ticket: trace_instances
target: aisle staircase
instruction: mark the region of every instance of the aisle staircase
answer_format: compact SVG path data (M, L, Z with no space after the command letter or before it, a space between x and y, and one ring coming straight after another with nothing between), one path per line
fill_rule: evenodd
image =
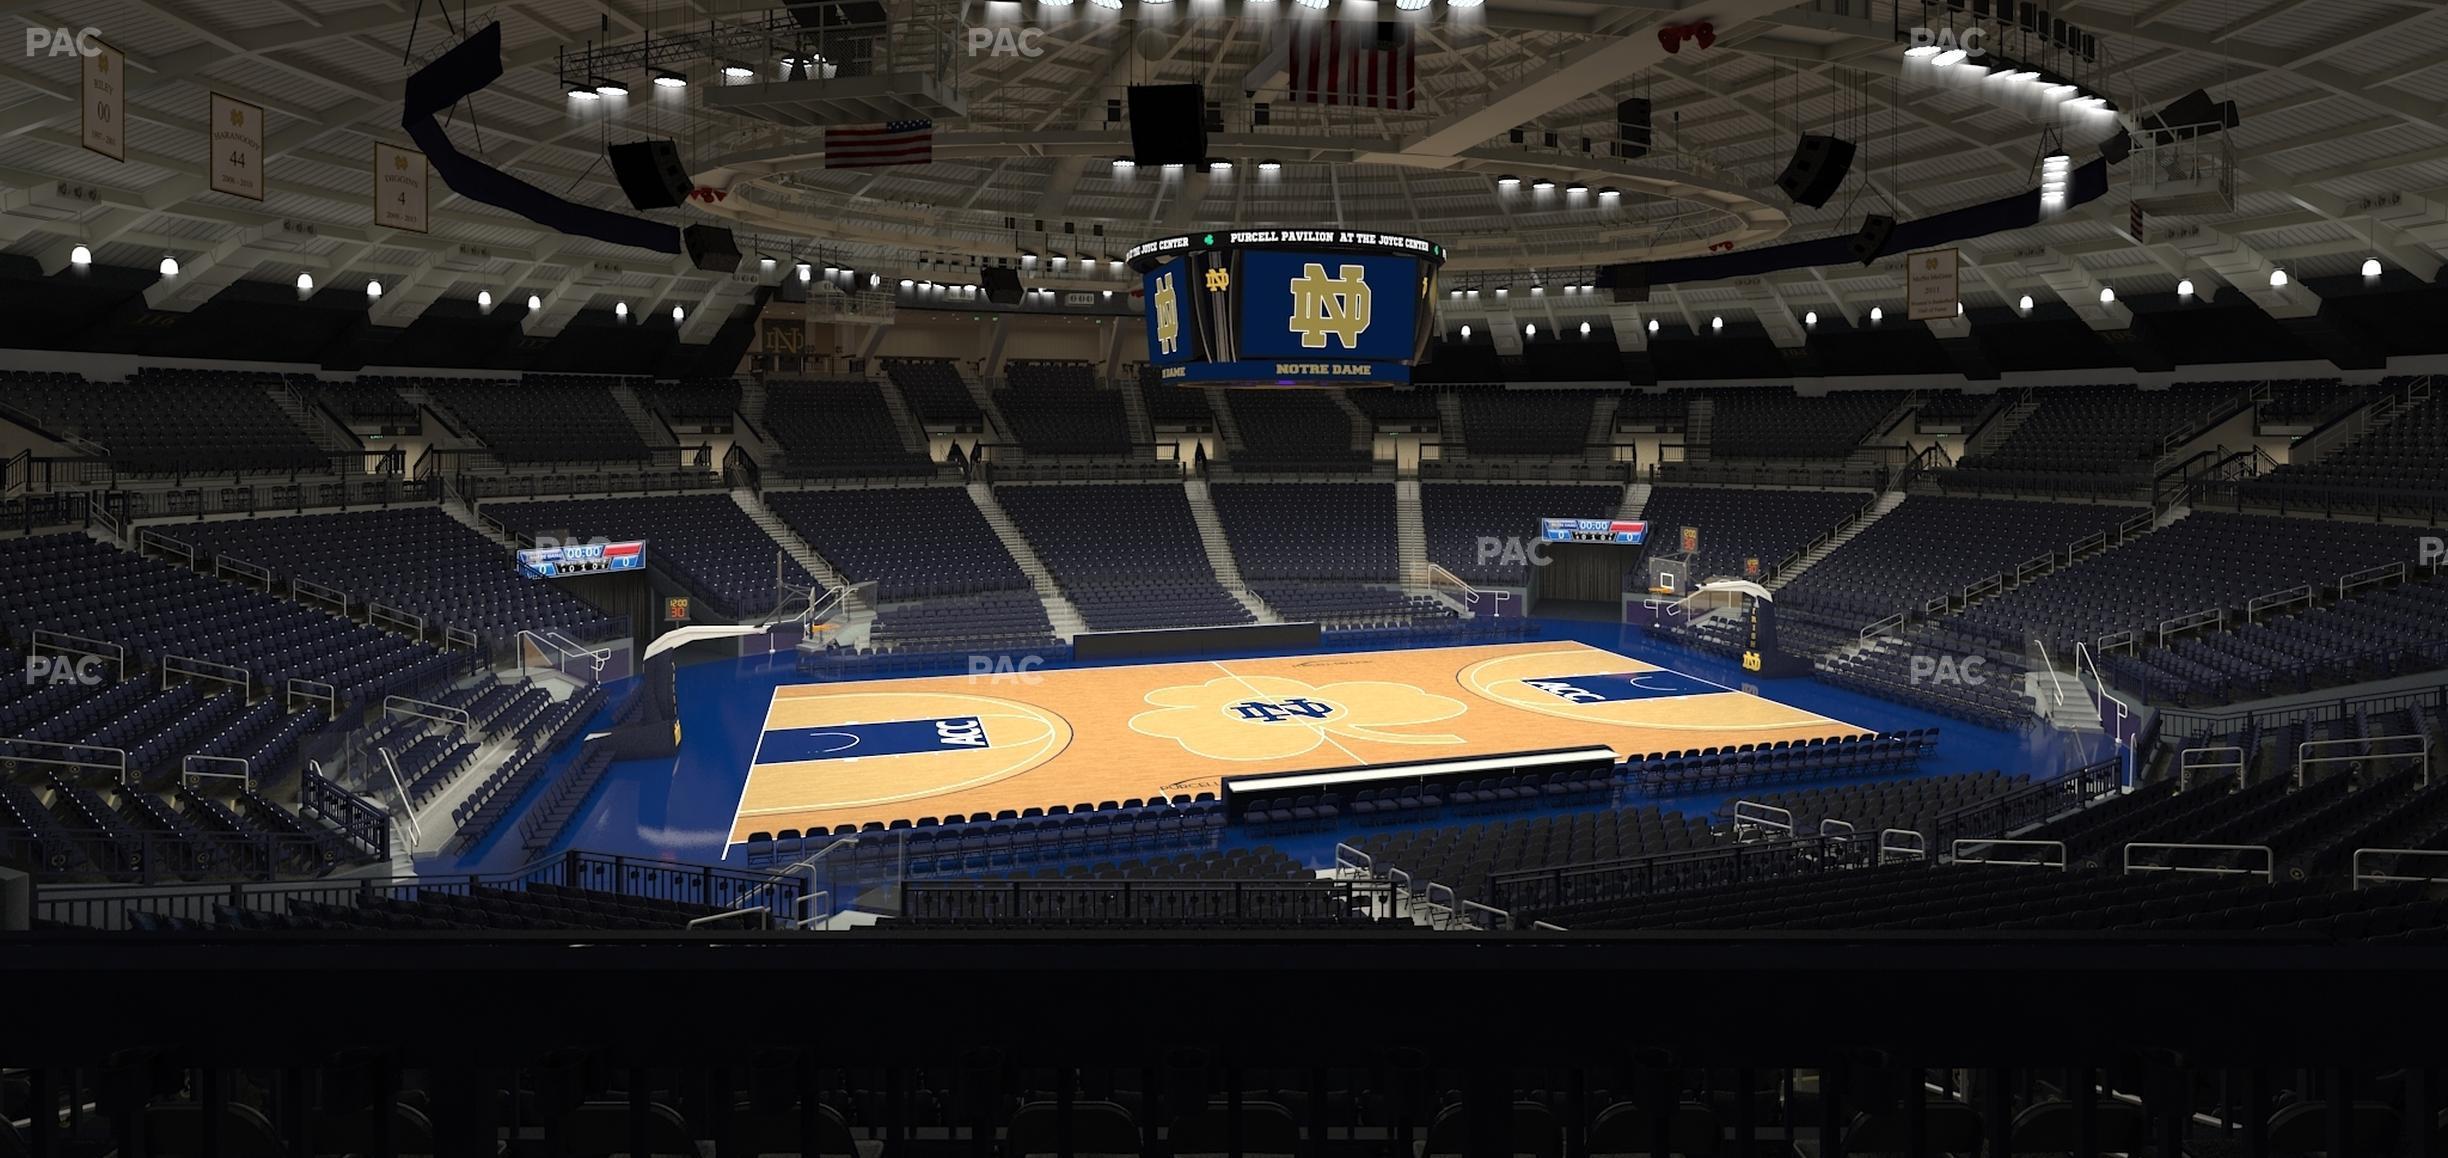
M1134 449L1134 458L1147 453L1156 439L1143 391L1137 381L1128 381L1118 385L1127 427Z
M1231 552L1230 545L1205 480L1193 478L1184 482L1187 500L1205 552L1219 583L1262 623L1277 623L1283 621L1249 589Z
M625 382L613 382L607 386L607 392L647 447L673 447L679 445L679 440L666 422L659 416L652 413L631 385Z
M1867 515L1837 533L1804 555L1790 568L1762 585L1771 590L1777 590L1791 583L1900 505L1908 497L1901 491L1887 491L1882 494Z
M1403 478L1395 482L1397 551L1398 568L1407 589L1416 594L1424 592L1427 560L1421 501L1420 481L1416 478Z
M1686 462L1706 462L1711 456L1713 425L1713 400L1704 394L1696 394L1688 401L1683 444L1683 457Z
M908 407L907 401L898 386L887 377L876 379L876 385L887 409L891 415L903 441L903 448L913 454L924 455L929 454L929 442L923 426Z
M1047 567L995 496L991 487L981 482L971 482L965 488L983 517L1028 579L1044 607L1053 632L1067 641L1088 628L1075 605L1065 595Z
M1649 482L1634 482L1625 485L1623 498L1616 517L1620 520L1637 521L1641 519L1654 488Z
M1591 421L1585 440L1585 454L1590 461L1603 464L1613 462L1616 419L1621 400L1620 395L1611 390L1599 394L1593 401Z

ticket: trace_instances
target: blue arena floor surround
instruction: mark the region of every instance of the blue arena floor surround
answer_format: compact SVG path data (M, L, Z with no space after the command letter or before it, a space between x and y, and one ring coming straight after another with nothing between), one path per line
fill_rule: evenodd
M705 662L679 668L677 685L683 740L677 757L619 762L612 766L548 853L572 848L665 861L715 863L740 851L727 845L751 771L759 760L821 761L847 758L856 752L938 750L959 739L937 719L765 731L775 688L809 682L788 655ZM2106 756L2099 738L2062 734L2035 720L2018 734L1995 730L1822 684L1811 678L1761 680L1727 661L1666 644L1618 624L1538 619L1534 640L1572 640L1656 665L1664 671L1549 678L1540 689L1572 704L1610 703L1739 689L1779 703L1877 732L1936 726L1941 740L1920 774L1935 775L1991 769L2047 774ZM517 824L505 824L489 842L460 857L439 856L420 866L426 872L492 872L516 868L532 859L517 838ZM1339 832L1250 838L1227 832L1222 847L1266 842L1320 867L1330 863ZM1716 793L1702 796L1622 798L1624 804L1653 804L1697 815L1725 809L1738 795ZM566 773L572 751L555 754L553 776ZM586 731L601 731L613 710L608 708Z

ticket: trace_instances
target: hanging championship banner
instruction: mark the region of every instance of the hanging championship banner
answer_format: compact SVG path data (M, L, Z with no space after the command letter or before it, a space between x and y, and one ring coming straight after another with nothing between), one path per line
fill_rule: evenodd
M210 119L208 171L212 190L262 202L266 197L263 173L264 145L264 112L261 107L213 92L210 96Z
M124 111L125 107L125 57L120 51L97 39L92 42L98 50L83 58L81 141L84 147L116 161L125 161Z
M1929 321L1956 317L1960 296L1958 251L1951 248L1912 253L1907 259L1907 317L1912 320Z
M428 165L423 153L377 142L374 147L375 223L380 226L418 233L428 233Z

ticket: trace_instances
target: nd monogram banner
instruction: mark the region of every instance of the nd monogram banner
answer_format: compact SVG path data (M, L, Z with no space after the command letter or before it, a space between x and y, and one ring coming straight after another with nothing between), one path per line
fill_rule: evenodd
M1244 251L1234 289L1240 294L1241 358L1248 359L1323 357L1397 361L1412 357L1420 279L1418 263L1404 258L1264 251Z
M1181 258L1159 265L1145 276L1144 291L1147 329L1151 361L1161 365L1177 364L1192 359L1197 351L1189 263Z

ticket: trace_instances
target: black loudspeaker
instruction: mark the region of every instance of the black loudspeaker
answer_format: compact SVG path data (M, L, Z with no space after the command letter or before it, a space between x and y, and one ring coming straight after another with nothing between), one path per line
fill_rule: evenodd
M1867 216L1861 229L1851 243L1851 254L1865 266L1871 264L1885 251L1896 225L1895 218L1888 216L1873 214Z
M1023 299L1023 289L1018 271L1008 267L989 266L981 270L980 281L989 302L1003 305L1018 305Z
M1643 157L1649 154L1653 146L1652 105L1648 99L1630 98L1618 102L1617 119L1619 130L1618 157L1628 159Z
M607 151L615 176L634 207L641 209L673 207L684 204L694 187L693 179L680 159L675 143L667 138L609 145Z
M1596 281L1599 287L1608 291L1611 300L1617 303L1646 303L1650 297L1650 288L1646 269L1643 265L1628 263L1601 267L1598 271Z
M693 265L700 270L727 274L736 271L742 258L733 233L729 228L700 224L691 224L683 229L683 245Z
M1856 149L1853 143L1836 137L1820 135L1804 135L1800 140L1790 162L1778 179L1779 188L1795 203L1815 208L1823 206L1832 197L1848 174Z
M1195 164L1207 161L1207 124L1202 84L1130 85L1128 91L1133 159L1138 165Z

